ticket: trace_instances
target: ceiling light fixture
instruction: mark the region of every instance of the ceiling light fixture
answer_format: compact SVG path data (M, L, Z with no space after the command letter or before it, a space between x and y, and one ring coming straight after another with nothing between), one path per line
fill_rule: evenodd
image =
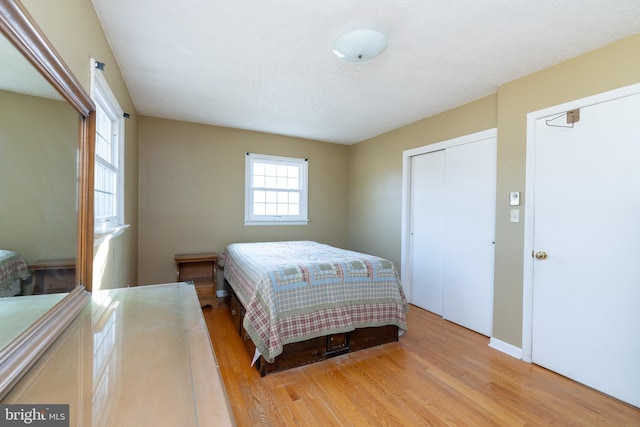
M378 31L367 29L362 29L349 32L343 35L336 40L333 46L333 51L335 55L343 61L352 62L364 62L373 59L384 51L387 46L387 40L385 35Z

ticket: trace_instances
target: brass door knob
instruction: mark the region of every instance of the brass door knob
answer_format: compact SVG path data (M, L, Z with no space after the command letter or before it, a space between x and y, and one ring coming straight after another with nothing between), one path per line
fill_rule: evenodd
M543 251L539 251L535 253L535 258L539 260L543 260L547 258L547 253Z

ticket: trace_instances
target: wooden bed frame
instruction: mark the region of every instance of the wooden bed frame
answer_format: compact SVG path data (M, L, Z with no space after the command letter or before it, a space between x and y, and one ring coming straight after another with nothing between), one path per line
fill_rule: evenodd
M282 353L276 357L274 363L268 363L262 356L256 361L255 365L262 377L269 374L320 361L336 356L379 345L398 341L398 327L394 325L377 327L360 328L350 332L327 335L299 342L284 345ZM255 352L255 345L243 327L243 322L245 310L227 280L225 278L225 288L227 292L227 303L235 329L242 338L251 358Z

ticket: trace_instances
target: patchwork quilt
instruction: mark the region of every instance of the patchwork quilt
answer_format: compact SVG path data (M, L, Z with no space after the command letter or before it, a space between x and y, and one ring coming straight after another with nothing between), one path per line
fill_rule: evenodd
M220 264L224 269L224 275L246 310L243 325L259 351L269 363L282 352L283 345L330 334L347 332L358 328L391 325L398 326L402 332L406 330L406 312L408 306L396 268L392 262L376 256L345 250L311 241L292 241L288 242L238 243L228 245L220 258Z
M0 297L11 296L18 294L20 291L20 284L19 280L23 280L29 278L31 274L24 259L18 254L14 252L6 250L0 250Z

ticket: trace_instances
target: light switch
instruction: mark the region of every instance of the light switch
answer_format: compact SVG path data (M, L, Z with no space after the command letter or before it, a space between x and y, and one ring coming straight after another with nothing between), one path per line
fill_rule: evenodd
M510 212L510 222L513 223L519 223L520 221L520 210L518 209L512 209Z

